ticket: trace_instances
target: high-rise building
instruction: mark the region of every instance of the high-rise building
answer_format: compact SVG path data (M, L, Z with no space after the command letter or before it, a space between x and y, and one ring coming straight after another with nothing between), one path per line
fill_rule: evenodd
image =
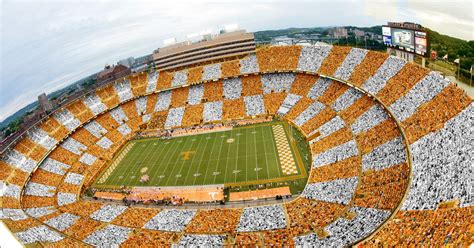
M53 108L53 107L46 94L44 93L42 93L42 94L38 96L39 108L44 112L48 112L52 110Z
M342 27L337 27L328 30L329 35L335 38L347 38L348 36L348 30L346 28Z
M208 33L192 35L188 36L190 40L178 43L177 44L175 39L169 39L165 41L166 46L155 50L153 54L153 61L159 70L167 70L213 60L217 60L226 58L242 56L255 52L255 39L253 33L248 33L244 30L228 31L233 29L227 29L215 35L212 35Z
M135 59L134 57L130 57L125 59L120 60L117 64L126 66L127 67L131 68L135 63Z

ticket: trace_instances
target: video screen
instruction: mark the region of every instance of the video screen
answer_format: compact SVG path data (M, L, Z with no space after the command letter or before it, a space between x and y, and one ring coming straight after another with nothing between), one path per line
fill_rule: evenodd
M427 52L428 41L427 40L427 35L425 32L415 31L415 52L420 55L425 56Z
M382 35L385 36L391 36L391 29L392 28L383 26L382 29Z
M407 29L384 26L382 28L383 42L386 46L400 50L408 52L415 53L422 56L426 56L428 49L428 44L427 33L422 31L418 31Z
M414 51L414 31L410 30L402 29L396 29L392 28L392 41L393 45L401 47L408 51Z

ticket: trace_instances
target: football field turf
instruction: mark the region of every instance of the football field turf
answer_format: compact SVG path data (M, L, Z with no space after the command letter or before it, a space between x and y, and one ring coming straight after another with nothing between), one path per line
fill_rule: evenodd
M233 128L232 130L183 136L165 140L157 138L137 140L130 141L115 157L108 169L106 169L98 179L95 186L99 187L136 186L185 186L218 184L233 185L245 185L288 180L306 176L306 172L300 158L300 154L295 145L288 140L291 136L289 127L284 122L273 122ZM296 170L291 175L287 175L282 169L280 161L283 157L278 155L277 143L274 136L275 129L279 124L284 130L283 138L291 148L287 155L295 161ZM149 175L149 181L144 183L140 182L140 178L144 175Z

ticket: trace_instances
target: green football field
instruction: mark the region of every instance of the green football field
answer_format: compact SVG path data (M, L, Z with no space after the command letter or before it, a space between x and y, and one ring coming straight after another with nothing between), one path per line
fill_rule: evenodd
M115 166L104 171L95 184L98 187L137 186L185 186L218 184L235 185L245 185L269 182L283 181L306 176L306 172L300 158L300 154L295 145L290 142L291 154L296 162L298 173L290 175L285 175L282 170L272 127L274 125L280 125L284 127L287 143L289 138L293 137L289 126L281 121L233 128L232 130L177 137L165 141L158 138L137 140L130 141L114 158ZM140 178L144 175L149 175L149 181L145 183L140 182Z

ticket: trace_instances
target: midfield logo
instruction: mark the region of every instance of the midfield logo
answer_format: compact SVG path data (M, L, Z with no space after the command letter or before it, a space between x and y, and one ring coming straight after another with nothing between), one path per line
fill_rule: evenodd
M193 151L184 151L179 154L182 156L182 160L189 160L192 154L193 155L197 152Z

